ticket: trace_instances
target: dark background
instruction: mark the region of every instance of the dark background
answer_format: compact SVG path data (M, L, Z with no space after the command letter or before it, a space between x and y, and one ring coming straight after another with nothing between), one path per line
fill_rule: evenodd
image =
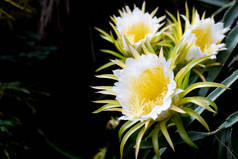
M98 50L103 49L114 48L111 44L100 38L99 34L94 28L95 26L103 29L109 31L110 27L109 22L109 16L114 14L118 16L117 10L128 4L132 9L134 2L139 8L143 1L127 1L123 0L117 1L95 1L91 0L81 1L77 1L69 0L70 8L70 13L67 13L64 1L60 2L59 7L55 8L52 15L52 21L45 27L43 36L41 40L37 41L37 45L55 45L58 49L54 51L45 59L41 61L31 61L30 65L28 60L15 63L2 60L0 62L1 81L20 81L24 87L30 90L36 90L48 92L50 96L44 96L34 105L35 113L24 106L17 108L13 106L5 108L13 114L18 116L22 120L22 125L15 129L17 141L29 146L26 151L21 150L17 151L17 158L49 158L66 159L68 154L85 158L91 158L97 152L99 148L103 147L111 140L117 140L117 136L106 130L106 125L110 117L114 113L108 113L92 114L92 112L99 107L91 102L99 97L90 86L99 85L103 85L103 81L98 81L95 77L95 70L103 64L113 57L109 55L105 55ZM39 5L39 11L33 18L26 22L23 18L14 23L15 28L10 31L1 30L0 46L3 51L10 47L14 53L15 47L21 47L21 43L14 39L17 34L24 34L29 31L39 33L40 23L40 16L41 6ZM168 1L160 0L153 1L146 1L147 9L150 12L159 5L159 15L164 14L165 9L175 13L177 9L184 13L184 1L180 0L172 0ZM217 100L221 103L226 103L226 99L231 99L235 97L236 90L225 93L223 100ZM227 72L217 79L223 79L231 72ZM188 4L197 6L198 2L194 1ZM209 8L208 13L211 12L217 8ZM204 4L200 4L200 8L196 9L201 9ZM14 102L9 104L14 106Z

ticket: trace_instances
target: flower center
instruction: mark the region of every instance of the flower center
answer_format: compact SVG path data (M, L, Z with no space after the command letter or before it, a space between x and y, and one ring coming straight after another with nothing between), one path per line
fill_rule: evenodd
M133 93L132 93L131 97L129 97L130 102L130 106L134 108L133 112L135 112L135 116L147 115L148 114L152 111L155 106L159 106L163 104L163 100L168 91L167 85L169 84L169 78L165 78L164 71L162 67L156 67L156 68L144 70L138 78L132 78L131 81Z
M192 33L195 34L196 38L197 37L195 44L200 47L201 51L204 52L206 51L206 48L209 48L211 43L212 43L211 29L212 28L208 26L208 27L203 28L199 28L199 27L193 30Z
M139 22L135 24L129 27L129 28L126 32L126 36L131 43L136 43L142 39L144 39L146 35L152 32L150 28L142 22Z

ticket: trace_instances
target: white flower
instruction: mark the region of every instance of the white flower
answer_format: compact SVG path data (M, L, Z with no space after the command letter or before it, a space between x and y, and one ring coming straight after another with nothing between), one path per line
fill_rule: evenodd
M118 100L122 107L122 111L123 115L120 119L129 120L138 120L142 121L150 119L158 119L158 120L166 118L168 115L168 111L171 106L171 99L174 93L175 93L176 85L172 68L170 68L170 62L167 62L164 57L159 58L156 54L149 54L147 55L143 55L138 59L128 58L125 63L126 67L120 70L116 70L112 73L118 78L118 83L117 81L112 89L116 94L116 100Z
M194 19L192 23L188 28L184 34L184 41L185 43L192 44L187 54L186 58L187 62L200 57L211 55L210 59L212 59L216 58L216 54L220 51L226 49L225 44L221 42L225 36L224 34L230 29L228 28L224 28L224 24L220 22L216 23L215 23L214 19L210 18L202 19L200 20L198 13L196 11Z
M127 45L128 45L125 39L126 37L127 41L129 41L131 45L135 46L136 49L138 47L147 40L151 40L152 38L155 34L160 26L159 23L161 21L165 18L163 17L162 17L158 19L147 12L145 13L137 7L133 9L133 11L130 10L128 6L125 6L126 10L123 10L120 17L114 17L116 21L116 29L121 36L123 41L124 49L127 49Z

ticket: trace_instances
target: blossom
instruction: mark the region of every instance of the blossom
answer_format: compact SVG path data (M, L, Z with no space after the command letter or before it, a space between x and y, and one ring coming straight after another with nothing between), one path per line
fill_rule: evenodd
M136 7L131 11L127 5L120 13L121 14L118 18L114 16L115 22L115 27L117 31L122 37L122 38L124 45L124 49L127 49L127 41L129 41L129 43L137 48L147 40L151 40L155 35L157 31L161 25L159 24L164 18L165 17L158 18L152 14L150 14L147 12L145 13L140 9Z
M94 103L103 103L105 104L93 113L96 113L103 111L117 111L121 112L123 116L118 119L123 120L127 120L120 129L119 134L119 138L121 139L120 152L121 156L123 156L123 149L125 144L129 137L137 130L141 128L136 140L135 153L137 159L141 140L144 134L147 130L155 124L156 125L152 131L153 135L152 140L154 149L157 157L159 158L159 148L157 143L158 141L158 132L160 128L171 148L174 149L173 143L167 131L167 123L173 119L173 123L176 125L178 132L184 141L191 146L198 148L189 137L184 127L179 114L187 114L197 120L209 131L209 127L205 120L196 112L192 109L185 106L188 103L196 104L211 112L216 113L217 107L215 103L207 98L198 96L187 97L185 96L195 89L206 87L221 87L227 89L227 87L221 84L212 82L200 82L194 83L188 86L187 79L188 81L187 75L193 67L203 62L209 58L209 56L199 58L198 60L192 61L185 66L174 76L173 66L171 64L172 60L166 61L162 54L158 55L150 53L148 54L142 54L135 58L127 58L124 63L118 60L112 61L122 68L121 69L114 70L112 74L104 74L96 77L117 80L113 86L97 86L92 88L102 90L97 93L115 96L115 99L98 100ZM122 135L126 130L127 132L121 140Z
M168 115L168 111L171 105L171 98L174 93L176 88L176 84L174 80L174 75L172 70L170 67L170 63L166 61L164 57L159 58L156 54L149 54L147 55L143 55L138 59L128 58L125 63L126 67L123 69L114 71L114 75L118 78L118 83L117 81L112 89L116 94L116 98L122 106L122 110L123 116L119 119L132 120L138 120L142 121L150 119L163 119Z
M122 68L112 71L114 74L105 74L97 75L98 78L110 79L116 81L111 86L97 86L93 87L100 93L104 95L109 95L109 99L93 101L103 105L93 113L98 113L104 111L117 111L121 112L120 120L127 120L121 127L118 134L121 141L120 146L120 151L121 159L123 156L123 150L128 138L138 130L135 147L135 156L138 157L139 150L142 139L146 131L151 131L152 141L153 146L156 156L160 159L159 147L158 142L160 129L171 148L174 150L174 146L167 129L170 125L175 125L179 134L184 141L191 146L198 148L186 132L181 118L181 114L191 117L199 122L210 132L209 126L197 110L193 109L199 107L200 110L207 110L214 113L217 113L217 105L211 100L202 96L188 96L192 90L207 87L219 87L229 89L224 85L219 83L207 82L201 72L195 69L210 59L214 59L219 51L226 49L225 45L222 41L229 28L225 28L221 22L215 23L214 18L200 18L195 9L193 11L191 23L189 20L189 10L186 3L186 17L181 15L185 21L185 27L182 27L179 11L176 18L169 11L168 14L171 18L165 26L160 23L165 17L156 18L154 15L157 9L150 14L144 12L145 8L145 2L141 10L136 7L131 11L128 6L119 11L120 17L111 17L114 24L110 23L116 35L116 39L110 31L110 35L101 29L97 29L101 34L102 38L114 44L119 52L108 50L102 50L117 57L101 67L97 71L116 65ZM200 82L189 80L196 75L191 74L193 70L204 82ZM188 103L198 105L195 107L188 107ZM215 65L215 62L208 64ZM162 26L160 31L157 30Z
M224 29L224 24L221 22L215 23L214 19L212 18L205 18L200 19L199 15L196 11L193 19L192 24L190 24L184 34L184 42L190 44L191 44L191 46L187 53L186 60L190 61L197 58L206 56L211 55L210 59L214 59L216 58L216 54L220 51L226 49L224 43L221 43L225 36L224 34L230 29L228 27Z

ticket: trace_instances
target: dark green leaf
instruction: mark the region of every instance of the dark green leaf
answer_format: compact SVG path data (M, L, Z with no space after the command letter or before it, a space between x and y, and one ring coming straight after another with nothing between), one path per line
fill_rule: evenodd
M208 133L193 131L192 131L188 133L191 138L193 141L202 139L208 136L216 134L222 131L222 130L227 129L231 127L238 122L238 111L236 112L235 112L230 115L226 118L225 122L222 123L215 131Z
M149 150L145 150L147 151L143 152L142 156L141 154L141 159L147 159L149 154L150 154L151 151Z
M235 112L228 117L227 118L225 122L218 127L218 129L225 129L230 127L236 123L238 122L238 111L236 112Z
M231 1L231 2L226 4L222 6L217 10L213 13L213 16L215 16L222 12L224 10L234 5L235 1Z
M167 147L162 147L164 148L160 148L159 152L161 155L166 151ZM156 155L151 159L158 159Z
M211 134L208 133L195 131L192 131L188 132L188 133L190 137L193 141L199 140L209 136Z
M232 146L231 142L232 138L231 139L232 135L232 129L228 129L227 131L226 140L228 149L227 150L227 154L226 152L227 156L227 159L232 159L233 157L233 152L232 154L233 150L232 152Z
M233 6L228 9L225 13L223 17L223 20L221 20L225 23L224 24L225 27L230 26L233 24L238 16L237 11L238 13L238 2L236 1Z
M199 1L213 5L217 6L221 6L220 7L227 4L228 3L230 2L227 0L199 0Z
M232 144L233 152L236 156L237 159L238 157L238 141L237 143L238 139L238 127L237 126L232 128L233 129L232 134Z
M226 159L231 159L236 158L233 152L231 142L232 133L232 129L226 129L228 130L224 131L218 135L215 135L215 137L218 142L218 149L217 153L218 151L217 157L218 155L218 159L223 159L226 155Z
M195 141L203 139L211 135L210 134L210 133L205 132L193 131L189 131L188 134L192 141ZM177 144L175 145L180 144L184 143L184 140L180 139L179 139L173 143Z
M219 138L218 136L215 136L215 140L216 139L218 143L217 146L218 146L217 153L217 158L219 159L223 159L224 157L223 158L224 154L225 147L224 149L225 144L226 132L222 132L224 133L219 134Z
M222 82L222 84L223 84L228 87L230 87L238 78L238 70L236 70L236 71L231 74L233 75L231 75ZM223 88L216 88L215 90L210 93L210 94L206 97L212 101L214 101L226 90ZM198 107L194 110L199 114L201 114L205 109L202 107ZM194 120L193 118L190 123Z

